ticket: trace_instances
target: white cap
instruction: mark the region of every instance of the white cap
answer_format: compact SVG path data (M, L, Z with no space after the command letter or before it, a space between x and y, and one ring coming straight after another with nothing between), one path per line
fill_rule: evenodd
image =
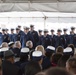
M49 29L44 29L44 32L47 32L48 30Z
M7 47L3 47L5 48L1 48L0 51L1 52L8 51L10 49Z
M23 26L24 30L26 27L27 26Z
M54 51L55 51L55 47L51 46L49 46L46 48Z
M21 51L21 53L28 53L30 51L29 48L22 48Z
M34 51L32 54L33 57L41 57L42 56L42 52L40 51Z
M15 43L12 41L8 43L9 46Z
M65 53L68 52L72 52L72 48L68 47L66 48L65 48L63 52Z

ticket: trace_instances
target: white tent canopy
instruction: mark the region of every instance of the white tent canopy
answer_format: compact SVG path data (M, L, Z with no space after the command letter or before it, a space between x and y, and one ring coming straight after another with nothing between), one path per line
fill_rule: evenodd
M0 12L6 12L10 11L8 12L13 11L35 11L48 12L59 12L72 13L76 13L76 9L75 11L76 7L76 0L0 0Z
M46 28L50 30L50 28L57 29L57 28L61 28L65 27L71 29L69 28L73 25L74 27L76 24L76 0L0 0L0 27L7 27L9 28L17 26L19 24L24 26L25 25L36 24L36 28L41 29L39 28L43 29ZM68 22L68 26L67 24Z

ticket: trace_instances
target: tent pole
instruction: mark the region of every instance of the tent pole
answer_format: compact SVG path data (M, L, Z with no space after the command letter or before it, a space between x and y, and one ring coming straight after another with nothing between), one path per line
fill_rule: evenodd
M44 20L44 30L46 27L46 21L47 17L45 15Z

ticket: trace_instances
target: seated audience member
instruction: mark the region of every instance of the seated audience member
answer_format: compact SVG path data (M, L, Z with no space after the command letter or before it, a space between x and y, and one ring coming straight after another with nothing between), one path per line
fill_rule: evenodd
M70 58L69 55L63 55L59 60L57 66L62 68L66 68L66 61Z
M26 47L29 48L30 52L29 55L30 53L30 60L32 60L32 54L34 50L33 47L33 42L31 41L27 41L26 43Z
M6 51L10 48L6 47L2 47L0 50L0 58L3 59L4 53Z
M43 46L42 45L38 45L35 49L37 51L41 51L44 56L45 56L45 51Z
M29 61L29 52L30 52L29 48L23 48L21 49L20 58L21 66L22 74L24 74L24 69L27 64Z
M40 65L42 65L43 57L42 52L40 51L34 51L32 54L32 59L33 61L37 61Z
M14 53L10 50L6 51L4 53L4 59L2 63L2 71L3 75L20 75L20 71L18 67L14 65Z
M63 50L64 50L62 46L58 46L56 50L56 54L57 53L63 54Z
M72 75L64 69L56 67L55 67L53 68L48 69L45 73L45 75Z
M73 73L71 74L76 75L76 58L74 57L72 57L68 59L66 63L66 67L67 71Z
M22 63L23 64L25 65L29 60L29 48L22 48L20 53L20 57L19 61L15 62L15 66L16 64L19 68L20 67Z
M41 72L41 67L38 62L34 61L31 61L26 65L25 70L25 74L23 75L34 75L38 73L39 72Z
M43 70L47 69L51 67L51 63L50 59L53 53L55 53L55 47L51 46L48 46L45 51L45 58L43 59L43 63L42 64Z
M14 48L14 42L9 42L8 45L9 46L9 50L13 50Z
M2 45L2 49L4 47L8 47L8 43L7 42L3 42Z
M73 56L75 52L74 45L72 44L70 44L67 46L72 48L72 56Z
M29 51L33 50L33 45L32 41L27 41L26 43L26 47L27 47L31 50Z
M15 44L15 49L14 47L13 51L16 57L19 57L20 55L21 48L21 44L20 41L16 41Z
M58 61L62 56L62 54L56 53L57 54L53 54L51 58L51 63L53 67L56 66L57 66Z

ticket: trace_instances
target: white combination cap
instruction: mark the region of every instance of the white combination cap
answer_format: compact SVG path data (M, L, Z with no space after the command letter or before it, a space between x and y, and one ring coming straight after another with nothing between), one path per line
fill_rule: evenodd
M21 53L28 53L30 51L29 48L22 48L21 51Z
M42 52L40 51L34 51L32 54L33 57L41 57L42 56Z
M8 51L10 49L7 47L3 47L5 48L1 48L0 51L1 52Z
M55 47L51 46L49 46L46 48L54 51L55 51Z
M12 41L8 43L9 46L15 43Z
M63 52L65 52L63 53L69 52L67 53L72 52L72 48L68 47L66 48L65 48Z

